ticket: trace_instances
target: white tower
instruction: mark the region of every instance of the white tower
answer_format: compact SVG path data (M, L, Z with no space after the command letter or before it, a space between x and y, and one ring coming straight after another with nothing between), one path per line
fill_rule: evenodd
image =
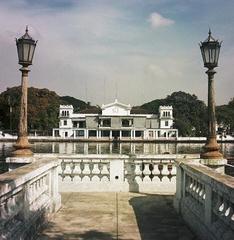
M71 105L60 105L59 113L59 117L60 121L59 120L60 132L60 136L65 137L71 137L73 133L72 134L72 130L71 130L73 126L72 120L73 110L73 106Z
M160 128L168 129L169 128L173 128L173 107L171 106L160 106L159 109Z

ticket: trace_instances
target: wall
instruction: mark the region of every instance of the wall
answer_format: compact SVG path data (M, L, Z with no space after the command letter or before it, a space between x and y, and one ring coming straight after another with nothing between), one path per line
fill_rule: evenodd
M134 127L137 128L145 128L146 126L146 118L144 117L135 117L133 121Z
M91 129L97 129L98 125L98 117L96 116L94 117L90 116L86 116L86 128Z

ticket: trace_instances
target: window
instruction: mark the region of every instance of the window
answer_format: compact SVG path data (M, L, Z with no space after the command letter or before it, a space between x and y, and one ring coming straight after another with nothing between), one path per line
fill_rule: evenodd
M135 131L135 137L143 137L143 131Z
M149 137L152 138L153 136L153 131L149 131Z
M76 136L80 137L84 137L84 130L77 130L76 132Z
M122 131L122 137L131 137L131 131Z
M67 124L67 120L64 120L64 126L68 125Z
M77 128L78 122L76 121L71 122L73 123L73 128Z
M102 126L105 127L111 127L111 119L103 119L102 122Z
M128 127L132 126L132 124L133 120L131 119L122 119L122 127Z
M59 134L59 130L55 130L54 132L54 136L57 137L61 136Z
M165 121L165 126L169 126L169 125L168 121Z
M102 131L102 137L109 137L110 135L110 131Z
M84 121L79 121L79 128L85 128L86 126L86 122Z
M96 130L89 130L89 137L96 137L97 135L97 134Z

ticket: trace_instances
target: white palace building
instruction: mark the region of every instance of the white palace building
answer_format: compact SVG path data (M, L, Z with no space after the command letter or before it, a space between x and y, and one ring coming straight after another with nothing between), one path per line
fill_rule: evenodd
M178 136L178 130L173 128L173 110L172 106L159 106L159 116L154 114L148 114L144 109L133 107L126 105L115 100L113 103L102 105L101 110L96 109L89 109L74 113L72 105L60 105L59 114L59 128L53 128L53 136L56 137L83 139L118 140L137 140L176 139Z

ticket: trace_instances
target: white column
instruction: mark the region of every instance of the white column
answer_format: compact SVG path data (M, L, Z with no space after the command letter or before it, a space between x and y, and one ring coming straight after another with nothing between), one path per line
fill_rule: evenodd
M112 139L112 130L110 130L110 139Z
M121 140L122 136L122 130L120 130L120 135L119 137Z
M88 142L84 143L84 154L88 154L88 143L86 143Z
M110 142L109 147L110 154L112 154L112 142L111 144Z
M149 131L148 130L144 130L143 135L144 133L144 139L148 139L149 137Z

